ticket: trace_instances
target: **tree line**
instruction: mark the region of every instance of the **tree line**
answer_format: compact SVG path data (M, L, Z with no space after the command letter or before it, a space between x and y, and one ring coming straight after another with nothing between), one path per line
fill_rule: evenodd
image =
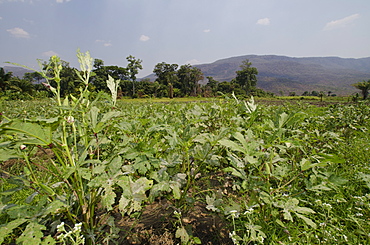
M222 94L229 94L233 92L237 95L242 96L247 96L251 95L260 96L273 95L256 87L258 71L248 60L244 61L236 73L236 77L230 82L226 81L220 82L209 76L206 78L200 69L189 64L179 66L178 64L170 64L163 62L156 64L153 71L156 77L155 81L150 81L149 78L138 80L137 75L142 68L142 60L136 58L131 55L126 58L128 63L126 67L112 66L106 66L103 60L99 59L94 59L93 72L89 86L90 92L109 92L106 82L109 76L119 81L119 96L124 97L140 98L151 97L185 97L189 96L208 97L213 97ZM11 99L26 99L47 97L51 97L52 93L43 84L43 77L37 72L26 73L22 78L14 77L11 72L6 73L3 68L0 68L0 92L2 96ZM62 70L60 75L61 79L61 96L77 93L79 85L78 72L76 68L70 67L69 63L65 61L61 61ZM45 61L42 65L43 69L50 69ZM53 87L53 80L51 84Z
M90 92L95 93L102 92L109 92L106 82L109 76L120 81L118 95L120 97L142 98L151 97L170 97L168 98L193 96L202 97L213 97L221 95L235 93L238 97L255 96L273 96L273 93L267 92L256 87L258 71L249 60L243 61L239 69L235 73L235 78L230 81L218 81L210 76L205 77L200 69L189 64L179 66L178 64L170 64L163 62L156 64L153 71L156 77L155 81L150 81L149 78L138 80L137 75L142 68L142 60L136 58L131 55L126 57L127 63L127 67L111 66L104 65L104 61L100 59L94 59L93 71L93 75L90 80L89 87ZM43 77L37 72L26 73L22 78L14 77L11 72L5 72L3 68L0 68L0 94L3 98L14 99L27 99L49 97L53 96L48 88L43 85ZM78 69L71 67L67 61L61 61L62 70L60 75L61 79L61 96L78 92L79 84ZM360 90L365 100L368 96L370 87L370 80L354 84L352 85ZM48 61L40 65L44 69L48 69ZM307 95L312 95L307 92ZM51 84L53 87L53 80Z

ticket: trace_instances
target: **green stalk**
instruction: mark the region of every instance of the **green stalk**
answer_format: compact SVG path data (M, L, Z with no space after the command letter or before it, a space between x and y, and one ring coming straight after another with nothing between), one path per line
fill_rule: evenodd
M38 183L38 182L33 170L29 161L28 155L24 152L23 153L23 157L31 174L33 181L33 182Z

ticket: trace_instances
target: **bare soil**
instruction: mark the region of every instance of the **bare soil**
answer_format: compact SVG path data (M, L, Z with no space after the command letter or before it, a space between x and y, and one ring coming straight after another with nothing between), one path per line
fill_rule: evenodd
M176 219L173 214L176 209L172 205L168 200L162 199L145 206L140 217L137 218L123 217L116 216L117 226L121 229L120 236L122 240L119 244L141 244L162 245L181 244L180 239L175 237L176 229ZM189 232L191 232L194 237L198 237L202 242L202 244L214 245L219 244L233 244L228 235L229 234L228 223L216 214L211 212L206 209L204 204L200 203L195 203L193 207L182 217L182 223Z

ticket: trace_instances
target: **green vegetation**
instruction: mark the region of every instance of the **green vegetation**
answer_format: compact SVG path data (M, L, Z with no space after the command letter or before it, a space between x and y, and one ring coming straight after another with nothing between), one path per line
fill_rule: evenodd
M370 244L370 164L368 156L370 145L370 107L366 101L349 104L335 104L319 107L304 103L284 103L280 105L261 105L252 98L245 101L232 94L230 98L212 99L206 102L183 103L170 99L156 103L151 99L144 99L145 103L137 103L132 100L117 100L120 79L110 76L106 84L112 96L89 91L94 62L89 53L77 53L81 68L76 72L79 82L76 92L62 96L61 74L64 67L60 58L53 56L40 74L53 98L36 101L3 101L0 128L1 191L0 196L0 244L155 244L153 239L166 240L170 244L341 244Z
M368 98L370 87L370 80L366 81L364 81L353 84L354 87L362 91L361 92L361 93L363 97L363 100L366 100Z
M127 67L109 66L105 66L103 60L98 59L94 59L90 77L88 91L96 95L100 92L110 92L106 85L106 80L111 77L118 82L117 96L120 98L124 97L139 98L161 98L166 97L171 98L178 97L215 97L226 94L230 96L233 92L239 96L245 96L249 95L260 96L272 96L272 94L256 88L257 81L256 76L258 73L257 68L251 67L251 62L245 61L241 67L242 69L236 72L236 77L233 81L220 83L211 77L207 77L208 81L206 85L199 84L204 78L202 71L198 68L190 65L183 65L179 67L177 64L158 63L154 68L154 72L158 78L153 82L147 79L137 81L137 74L142 68L142 60L136 58L130 55L126 58L128 63ZM48 63L39 61L39 65L46 75L43 77L35 70L31 73L26 73L22 79L12 76L12 73L5 73L2 67L0 71L0 94L3 99L9 100L20 99L25 100L30 99L52 97L54 96L44 82L50 78L52 72L48 66L51 61L50 59ZM78 85L79 81L78 70L70 67L68 62L60 60L60 64L62 68L59 75L60 81L60 96L63 98L70 94L75 95L79 94ZM57 86L56 82L51 80L49 84L53 87Z

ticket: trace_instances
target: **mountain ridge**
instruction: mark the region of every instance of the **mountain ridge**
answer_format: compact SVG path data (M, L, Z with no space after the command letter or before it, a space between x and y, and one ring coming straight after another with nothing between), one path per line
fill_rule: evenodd
M230 81L236 76L235 71L239 70L242 62L247 59L252 63L252 66L257 68L259 72L257 79L257 87L261 88L269 92L286 94L293 92L300 94L306 91L330 91L339 95L347 95L352 93L359 92L350 84L370 79L370 57L360 58L322 57L294 57L274 55L243 55L217 60L213 63L194 65L202 70L205 77L211 76L218 81Z
M3 68L5 73L12 72L12 74L14 77L23 78L24 74L27 73L32 73L33 71L22 67L12 66L3 66L5 67L1 67Z

